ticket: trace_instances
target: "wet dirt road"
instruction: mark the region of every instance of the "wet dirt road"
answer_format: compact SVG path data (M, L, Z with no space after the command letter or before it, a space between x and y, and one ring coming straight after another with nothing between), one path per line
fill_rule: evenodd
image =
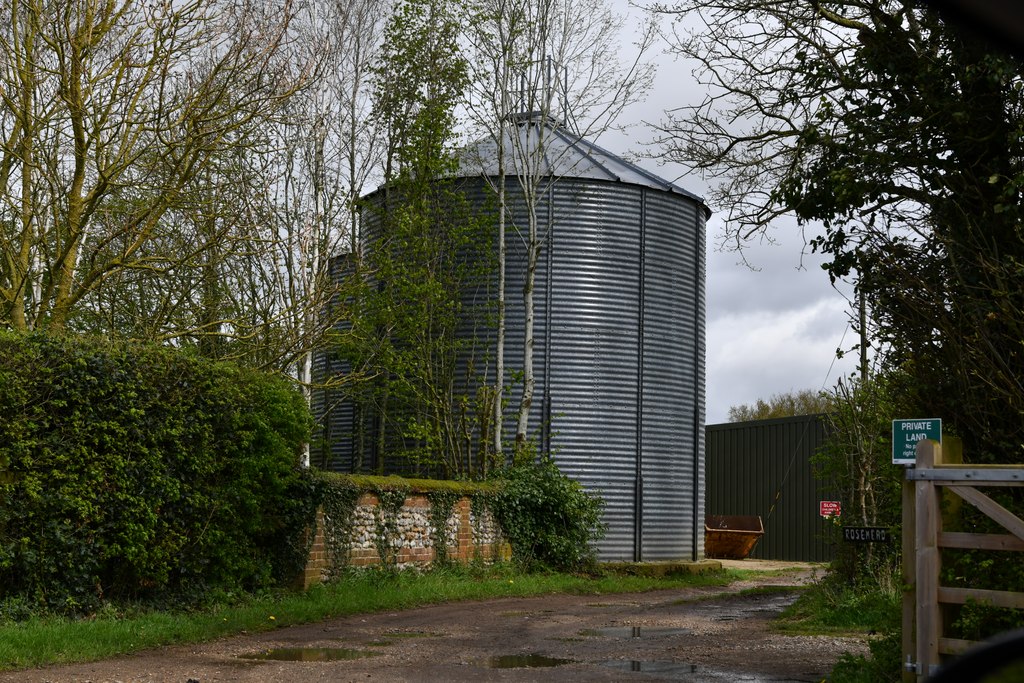
M750 681L822 681L843 651L863 652L867 648L857 639L788 636L770 632L769 621L797 596L794 591L739 595L739 591L754 585L786 586L810 579L808 572L735 584L727 588L688 589L615 596L551 596L449 604L392 613L348 617L315 624L283 628L267 633L240 636L196 646L165 648L95 663L0 674L2 683L100 683L157 682L190 683L290 681L677 681L701 682ZM270 651L284 649L296 658L343 657L334 661L282 661L260 658Z

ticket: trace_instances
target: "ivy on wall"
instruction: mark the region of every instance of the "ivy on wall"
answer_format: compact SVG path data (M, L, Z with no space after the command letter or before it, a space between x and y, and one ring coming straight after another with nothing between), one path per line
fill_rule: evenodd
M330 579L351 566L357 539L364 533L370 536L382 568L392 571L397 565L402 543L400 522L403 507L410 493L422 494L427 498L429 509L426 532L434 551L434 564L440 566L453 561L448 528L459 500L466 497L471 503L474 542L474 560L478 562L500 559L500 551L495 549L491 558L483 558L480 543L488 544L486 522L488 515L487 502L494 496L495 484L491 482L476 482L412 479L393 476L356 475L320 472L317 477L321 490L320 495L326 556L325 578ZM359 501L364 494L376 495L379 503L367 520L356 514Z
M375 512L375 536L374 541L382 569L393 569L397 567L399 532L398 518L406 498L409 489L404 487L395 488L378 488L375 492L379 502Z
M484 520L490 512L490 502L494 493L480 491L470 496L470 511L474 542L473 557L474 563L481 564L487 561L497 561L499 557L499 543L492 543L492 557L484 559L481 548L484 531Z
M428 493L427 497L430 504L430 514L431 530L434 552L434 565L443 566L450 563L450 555L447 536L448 522L452 515L455 505L460 497L459 493L449 490L438 490Z
M462 495L469 498L474 541L474 562L499 561L503 541L508 540L514 560L526 567L573 571L587 568L597 559L592 543L603 536L604 528L601 519L603 507L602 500L562 473L552 459L546 456L506 468L490 482L461 482L352 475L332 475L348 480L357 492L373 492L380 502L374 513L373 540L381 567L389 571L397 567L401 540L399 518L406 497L412 491L425 494L430 503L429 524L436 563L443 564L451 559L447 536L447 526L456 502ZM482 547L490 547L491 558L483 557Z
M324 524L324 538L325 548L328 558L328 567L332 577L348 566L352 541L354 514L361 492L352 482L343 478L326 475L321 478L322 494L322 516Z

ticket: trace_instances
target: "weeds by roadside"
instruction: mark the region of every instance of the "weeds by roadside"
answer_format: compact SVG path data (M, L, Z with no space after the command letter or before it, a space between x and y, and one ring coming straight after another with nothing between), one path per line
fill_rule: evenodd
M802 593L795 603L786 609L774 626L780 632L799 634L819 634L826 633L858 635L880 633L900 628L900 595L850 587L827 578Z
M894 590L884 590L877 585L851 586L832 574L803 591L794 604L787 608L773 626L777 631L797 635L816 635L823 634L869 636L869 656L844 654L833 670L830 680L834 683L884 683L900 680L900 633L901 611L900 594Z
M900 659L901 653L900 632L896 630L869 641L870 656L844 654L833 669L831 679L832 683L898 683L901 679Z

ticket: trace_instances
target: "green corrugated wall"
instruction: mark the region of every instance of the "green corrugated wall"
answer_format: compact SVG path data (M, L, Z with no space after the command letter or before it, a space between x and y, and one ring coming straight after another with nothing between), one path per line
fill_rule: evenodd
M764 523L765 533L751 554L754 558L796 561L830 561L833 556L833 546L825 540L826 521L819 515L819 501L838 499L827 483L816 479L810 458L824 441L827 423L822 415L710 425L706 426L706 514L739 515L759 515Z

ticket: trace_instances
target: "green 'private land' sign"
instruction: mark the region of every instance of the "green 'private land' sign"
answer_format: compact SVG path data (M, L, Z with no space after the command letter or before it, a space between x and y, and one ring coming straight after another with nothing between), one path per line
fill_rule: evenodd
M924 418L922 419L900 419L892 421L892 460L893 464L912 465L916 463L916 447L918 442L925 439L941 442L942 422L940 418Z

